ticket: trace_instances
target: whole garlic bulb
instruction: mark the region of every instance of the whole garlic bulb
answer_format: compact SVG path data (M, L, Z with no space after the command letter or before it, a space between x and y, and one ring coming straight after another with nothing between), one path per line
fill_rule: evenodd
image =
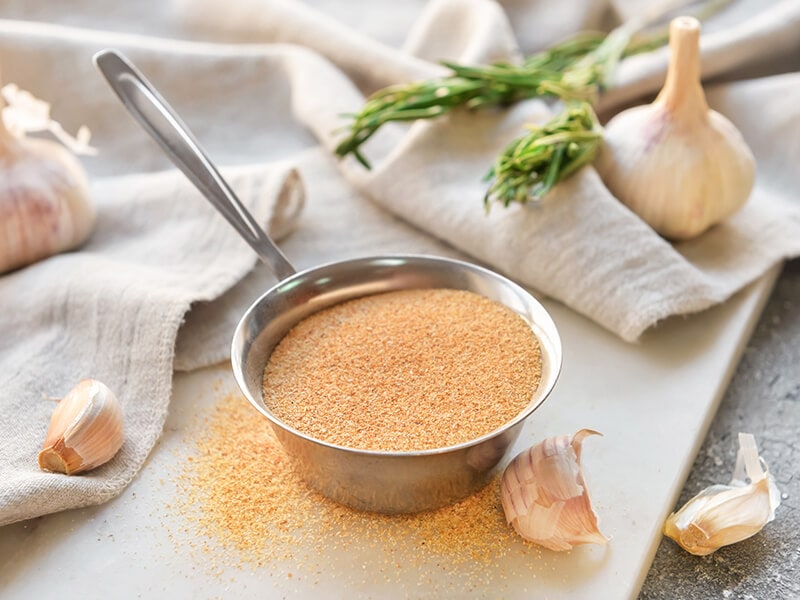
M95 221L95 212L89 198L87 176L82 166L72 153L57 142L13 135L0 118L0 274L77 246L87 240ZM4 105L0 99L0 111Z
M652 104L625 110L614 117L605 127L604 142L595 166L612 193L660 234L668 239L683 240L693 238L736 212L747 200L753 187L755 172L754 157L737 129L727 118L709 108L700 81L699 22L691 17L678 17L670 23L670 60L665 86Z
M100 381L85 378L66 394L53 412L43 448L38 457L39 467L45 470L73 475L97 467L109 461L120 449L124 440L123 427L123 415L119 401L110 389Z

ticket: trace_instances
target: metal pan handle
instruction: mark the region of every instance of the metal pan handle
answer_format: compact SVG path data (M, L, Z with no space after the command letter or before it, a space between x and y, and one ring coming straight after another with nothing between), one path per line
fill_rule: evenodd
M194 136L175 112L150 83L126 57L111 48L95 53L93 61L128 111L161 147L170 159L238 232L280 280L295 274L295 269L236 196L209 159Z

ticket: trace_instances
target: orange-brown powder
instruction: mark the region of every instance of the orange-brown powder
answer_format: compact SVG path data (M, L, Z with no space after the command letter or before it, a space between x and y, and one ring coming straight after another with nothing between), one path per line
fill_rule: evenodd
M181 516L191 521L184 536L202 553L202 563L222 576L232 568L252 567L282 576L315 580L342 580L346 583L394 583L417 578L431 593L443 588L448 595L495 582L500 572L502 580L525 586L550 567L546 552L521 540L505 522L499 496L499 483L497 479L478 493L458 503L431 512L393 516L359 512L336 503L309 489L297 475L265 419L237 394L222 398L193 435L193 449L177 482ZM522 571L509 571L508 562L522 565ZM359 560L370 566L362 571ZM341 557L341 564L332 561L332 557Z
M379 450L421 450L458 444L487 434L512 419L528 404L540 381L542 364L539 344L529 325L508 307L471 292L448 289L415 289L380 294L352 300L315 313L297 324L275 348L265 369L263 389L265 403L280 420L313 437L343 446Z

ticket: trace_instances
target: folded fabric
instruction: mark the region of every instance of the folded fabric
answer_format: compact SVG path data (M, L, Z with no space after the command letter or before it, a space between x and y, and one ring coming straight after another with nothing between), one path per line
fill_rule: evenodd
M551 111L542 101L526 101L506 111L454 112L436 120L418 122L409 129L387 126L364 147L375 168L367 172L351 158L341 164L344 175L378 204L470 255L560 301L631 342L665 317L696 312L725 300L784 258L800 255L800 202L796 195L798 175L790 152L776 152L774 148L792 146L800 135L800 105L785 100L800 94L800 73L713 85L708 91L710 103L738 126L755 154L758 167L757 185L745 209L692 242L674 245L665 241L613 197L591 167L558 186L540 206L493 208L487 217L482 202L486 184L481 179L501 149L523 131L525 123L546 121ZM345 72L333 70L322 62L302 72L290 71L295 113L331 151L345 122L338 114L355 112L363 102L346 73L365 90L387 83L387 73L403 81L439 71L410 66L406 55L388 50L356 33L349 36L326 19L290 2L232 0L223 15L215 13L207 0L182 15L191 25L231 40L240 36L298 42L322 52ZM733 77L760 64L800 68L800 5L794 2L740 6L733 18L723 11L708 20L709 35L703 39L704 70L711 76ZM409 48L421 56L469 63L518 58L508 24L498 4L481 0L438 0L430 3L411 37ZM666 66L666 49L624 61L617 74L617 85L602 101L603 111L612 114L614 106L658 89Z
M3 412L3 433L0 437L0 525L64 509L99 503L117 495L136 474L162 431L172 387L173 357L177 332L192 302L215 298L237 283L255 264L255 254L204 201L179 172L173 172L98 180L91 188L99 210L96 232L81 250L63 254L0 277L0 366L0 408ZM73 477L39 471L36 461L55 403L52 398L62 396L80 380L91 376L106 383L122 401L126 440L113 461L84 475ZM272 223L274 232L285 232L295 219L302 195L297 174L290 167L278 165L241 170L231 178L233 187L262 223Z

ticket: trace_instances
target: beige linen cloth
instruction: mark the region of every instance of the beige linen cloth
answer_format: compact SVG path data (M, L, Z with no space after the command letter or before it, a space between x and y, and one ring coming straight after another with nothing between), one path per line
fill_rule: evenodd
M495 154L529 122L546 119L553 107L534 100L507 110L470 114L457 112L436 122L388 126L365 147L376 168L368 172L350 160L338 162L329 154L344 122L339 114L357 110L365 94L385 85L440 74L439 59L479 62L520 57L581 29L612 26L650 4L618 0L511 0L500 4L486 0L344 3L249 0L111 3L99 0L64 3L0 2L0 62L4 79L52 102L54 115L69 131L88 124L100 155L85 159L99 216L96 232L84 247L0 277L0 525L64 509L104 502L119 493L138 471L161 433L170 397L173 369L193 369L226 359L232 327L248 304L275 281L244 243L169 164L126 114L91 64L92 53L110 45L127 53L175 106L261 222L279 237L293 231L281 245L299 269L329 260L380 253L414 252L442 254L477 260L559 300L629 341L665 317L694 312L725 300L780 260L800 254L800 72L800 1L738 1L705 24L703 63L710 103L736 123L754 151L758 165L756 189L742 212L694 241L674 246L662 240L612 197L590 167L558 187L542 206L482 209L483 177ZM126 442L115 460L77 478L39 472L35 460L56 398L85 376L104 380L120 397L126 417ZM658 90L666 68L666 50L624 61L600 106L605 115Z

